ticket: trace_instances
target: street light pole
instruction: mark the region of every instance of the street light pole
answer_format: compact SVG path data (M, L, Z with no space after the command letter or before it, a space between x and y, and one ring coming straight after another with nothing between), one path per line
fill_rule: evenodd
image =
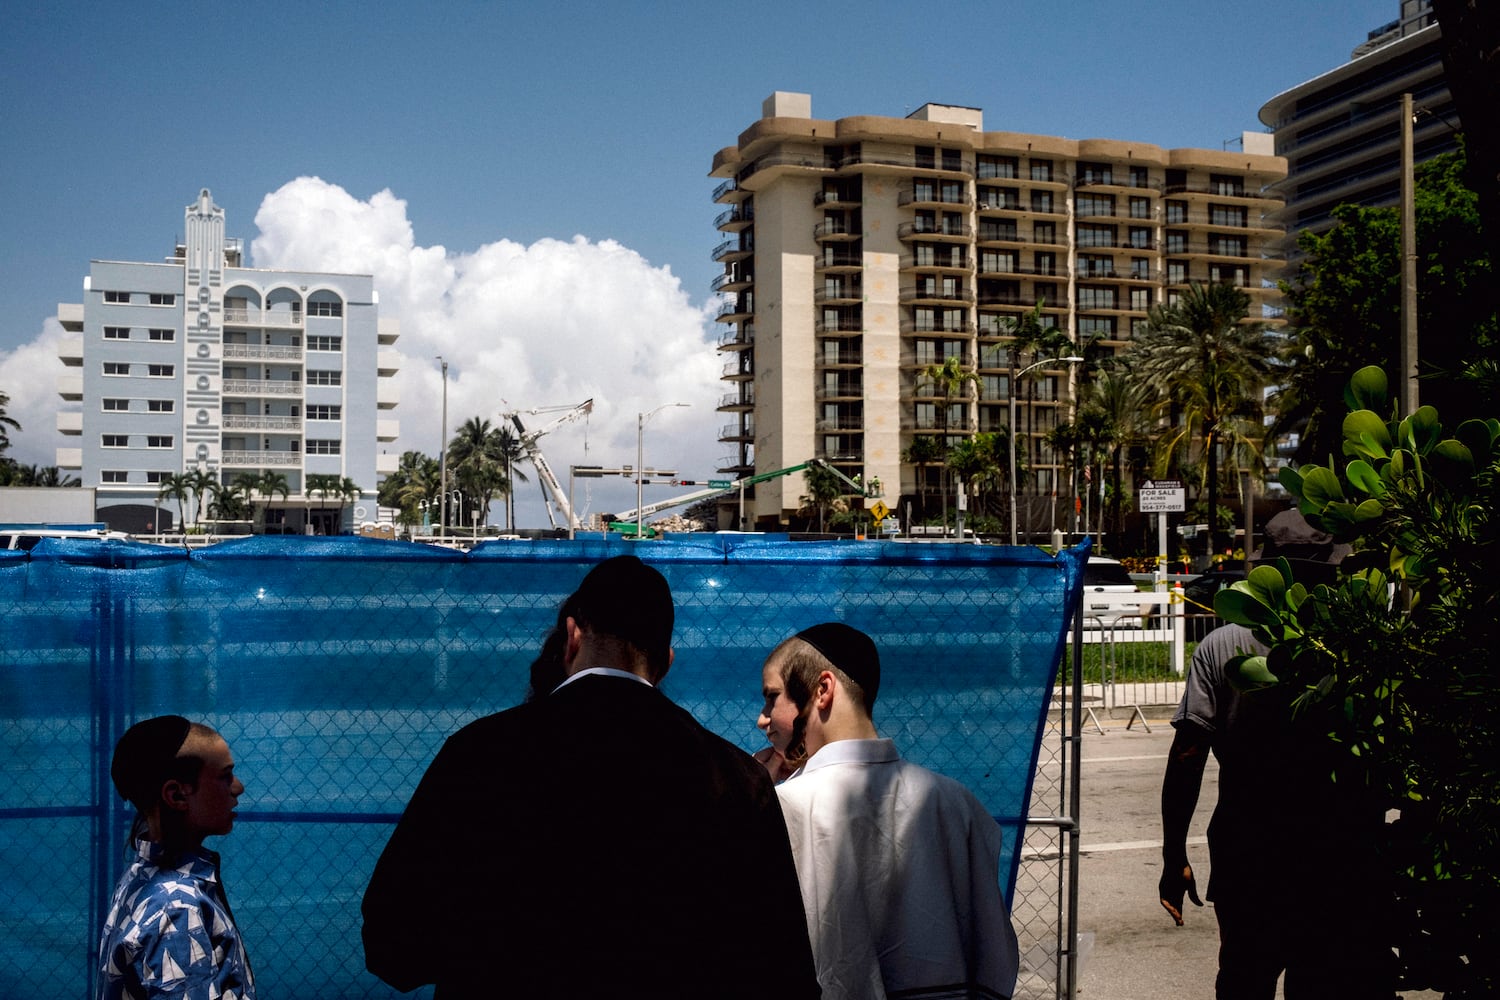
M1041 360L1028 366L1012 376L1008 389L1010 426L1008 430L1009 452L1009 484L1010 545L1018 545L1017 520L1016 445L1016 399L1017 387L1021 379L1034 370L1046 366L1060 363L1071 364L1081 363L1084 359L1078 355Z
M436 356L441 365L442 381L442 405L440 449L440 489L441 501L440 505L439 538L443 537L445 533L447 503L446 466L447 410L447 380L448 364L442 356Z
M643 522L644 516L643 505L644 455L643 443L645 422L652 416L664 409L671 407L686 407L691 405L682 401L662 405L643 413L638 413L638 445L635 475L637 488L637 524L636 541L643 540Z

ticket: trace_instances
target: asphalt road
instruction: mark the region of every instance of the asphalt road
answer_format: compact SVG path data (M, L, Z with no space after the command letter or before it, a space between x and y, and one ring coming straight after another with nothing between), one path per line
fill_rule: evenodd
M1081 967L1078 996L1126 1000L1155 1000L1212 997L1217 963L1217 928L1210 905L1199 909L1188 904L1184 927L1178 928L1156 900L1160 866L1160 786L1173 731L1168 723L1152 719L1150 734L1137 722L1132 729L1105 721L1107 736L1084 729L1079 922ZM1197 812L1189 832L1188 855L1203 887L1208 869L1205 831L1217 794L1218 765L1210 759Z
M1185 926L1178 928L1157 901L1157 883L1160 876L1160 786L1173 734L1165 714L1150 713L1151 734L1138 723L1127 731L1124 720L1104 721L1106 736L1085 728L1082 748L1080 898L1081 966L1078 997L1102 1000L1195 1000L1213 997L1217 962L1217 928L1211 903L1200 909L1186 902ZM1189 832L1188 853L1202 891L1209 871L1205 831L1217 796L1218 766L1210 757L1197 810ZM1408 1000L1439 997L1437 993L1423 991L1401 994Z

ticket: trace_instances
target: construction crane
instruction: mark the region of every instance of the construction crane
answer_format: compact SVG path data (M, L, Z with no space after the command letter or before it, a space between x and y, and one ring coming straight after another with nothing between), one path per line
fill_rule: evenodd
M577 529L580 525L565 492L537 444L539 438L557 428L591 413L594 400L590 398L582 403L569 407L535 408L523 411L509 411L501 414L502 419L510 422L516 429L522 454L534 465L543 491L550 523L554 529L559 527L554 505L565 521L563 527ZM521 419L522 414L534 415L558 410L567 410L546 425L534 430L528 430Z
M672 484L685 486L694 485L707 487L666 500L644 505L638 513L641 518L670 508L703 500L735 491L739 492L739 524L744 524L744 488L763 482L802 471L810 467L819 468L830 472L848 486L855 495L866 497L870 495L864 485L849 477L825 460L816 458L793 466L732 480L706 481L672 480ZM608 530L634 535L636 528L637 511L633 509L616 514Z

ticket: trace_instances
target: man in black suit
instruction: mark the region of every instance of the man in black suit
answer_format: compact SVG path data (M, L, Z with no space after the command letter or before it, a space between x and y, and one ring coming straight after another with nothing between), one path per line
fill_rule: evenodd
M655 688L671 666L672 601L665 578L633 556L620 556L594 567L564 608L564 682L547 696L474 722L449 738L427 771L377 864L363 901L365 960L370 971L402 991L436 982L439 1000L461 997L815 997L819 994L790 846L775 792L761 764L700 725Z

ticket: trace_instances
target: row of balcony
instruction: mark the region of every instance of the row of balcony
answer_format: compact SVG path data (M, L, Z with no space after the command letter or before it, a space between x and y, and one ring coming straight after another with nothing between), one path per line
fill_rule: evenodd
M301 328L304 324L304 317L300 309L290 310L264 310L257 308L224 308L223 313L223 321L225 325L236 326L252 326L272 328Z

